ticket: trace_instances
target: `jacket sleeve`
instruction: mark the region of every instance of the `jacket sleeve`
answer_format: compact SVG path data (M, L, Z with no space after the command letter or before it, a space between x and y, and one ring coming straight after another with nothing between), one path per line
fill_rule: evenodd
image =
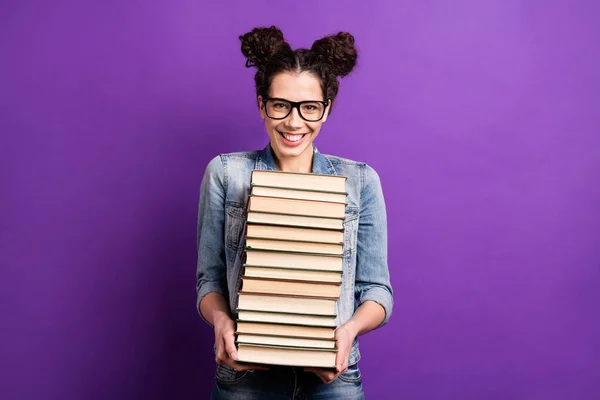
M227 299L226 267L224 241L225 201L226 186L224 169L221 157L217 156L210 161L206 168L200 187L200 194L197 227L197 268L196 275L197 281L196 286L197 296L196 309L204 321L209 323L202 315L200 311L200 303L205 295L211 292L216 292L221 294Z
M385 317L380 327L387 323L391 315L393 307L393 294L387 260L387 225L386 208L380 178L374 169L365 164L363 171L357 243L357 259L355 283L355 297L359 305L369 300L375 301L385 309Z

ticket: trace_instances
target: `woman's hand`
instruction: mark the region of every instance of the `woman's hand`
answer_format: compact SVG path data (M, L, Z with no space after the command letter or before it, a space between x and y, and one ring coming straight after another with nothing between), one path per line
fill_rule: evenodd
M348 328L346 325L341 325L335 332L336 344L338 351L336 355L336 369L324 368L305 368L305 372L313 372L326 384L333 382L339 375L347 370L350 351L356 335L353 330Z
M253 370L264 370L268 369L265 365L260 365L237 362L237 349L235 345L235 329L234 322L228 315L223 315L214 320L216 352L216 362L222 365L226 365L231 367L238 371Z

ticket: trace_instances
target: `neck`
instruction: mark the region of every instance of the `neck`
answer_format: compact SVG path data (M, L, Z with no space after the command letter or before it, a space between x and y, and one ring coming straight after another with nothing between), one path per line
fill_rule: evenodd
M302 154L297 157L289 158L283 158L277 157L274 153L276 166L278 170L285 172L307 173L311 173L312 169L313 155L313 147L311 147L306 149Z

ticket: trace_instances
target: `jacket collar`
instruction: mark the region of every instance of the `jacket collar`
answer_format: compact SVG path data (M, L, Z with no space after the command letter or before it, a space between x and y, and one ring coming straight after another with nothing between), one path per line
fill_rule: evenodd
M315 174L338 175L332 164L325 156L321 154L313 143L313 160L311 172ZM255 169L264 170L276 170L275 158L270 144L266 144L268 145L261 151L259 153L255 163Z

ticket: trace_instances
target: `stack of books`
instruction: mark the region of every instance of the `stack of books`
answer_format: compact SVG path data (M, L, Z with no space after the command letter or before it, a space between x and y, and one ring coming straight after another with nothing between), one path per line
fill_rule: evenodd
M336 302L339 298L342 279L344 222L346 199L346 176L291 173L263 170L253 170L250 197L248 201L246 240L246 257L236 313L238 360L242 362L295 366L334 368L337 349L335 339Z

